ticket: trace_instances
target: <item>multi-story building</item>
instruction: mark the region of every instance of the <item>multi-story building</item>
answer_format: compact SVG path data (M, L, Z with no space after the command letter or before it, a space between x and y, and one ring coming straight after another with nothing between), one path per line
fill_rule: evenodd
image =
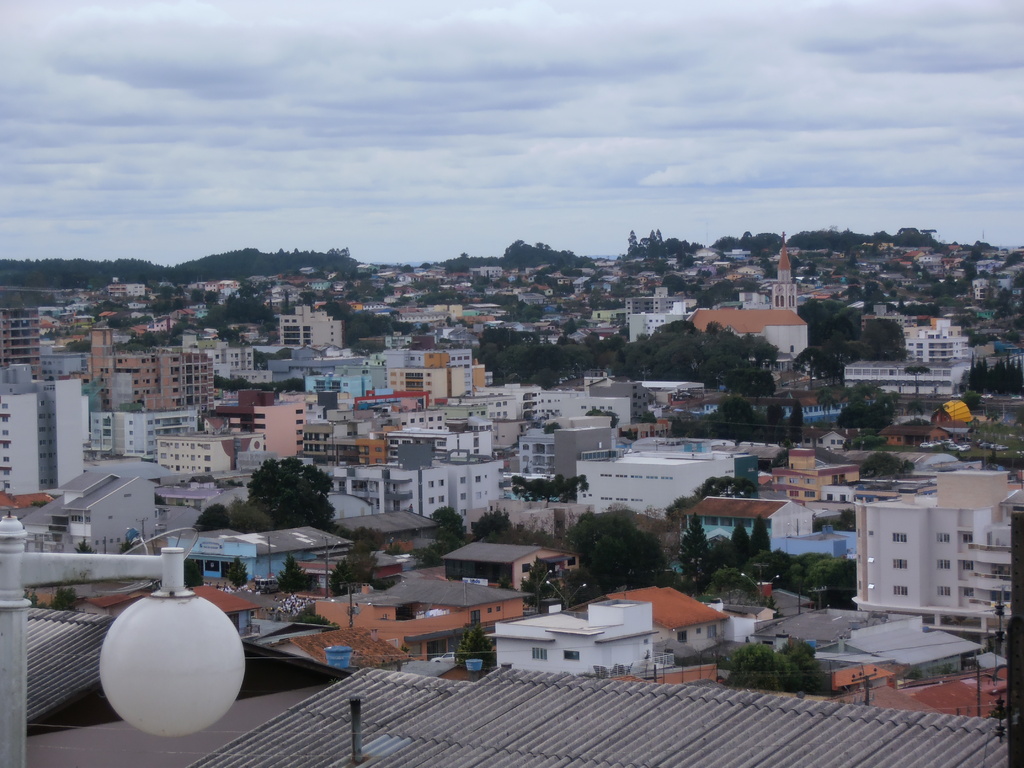
M110 411L118 410L125 404L137 404L147 409L158 411L194 407L203 412L213 404L213 363L204 353L170 349L162 349L139 353L119 352L114 349L112 329L98 328L91 332L91 350L87 383L87 389L96 401L90 404L91 410Z
M90 414L90 446L93 451L119 456L136 457L152 460L157 458L157 438L194 432L198 422L199 411L193 407L169 411L120 411L94 412Z
M106 290L109 296L113 298L133 298L144 297L146 294L146 288L145 284L137 283L122 283L116 277L113 282L107 286Z
M202 352L212 360L214 374L226 378L235 378L241 371L250 371L254 369L254 352L252 346L231 346L225 341L214 339L199 339L193 334L185 334L183 338L183 349Z
M292 347L321 346L343 346L343 321L331 319L326 311L315 310L308 306L297 306L292 315L279 315L279 325L280 343L284 346Z
M952 325L948 318L931 318L929 326L918 326L904 329L907 354L909 359L923 363L942 363L970 358L968 337L964 336L960 327Z
M442 458L454 451L490 458L493 453L492 433L486 430L457 432L447 429L430 429L408 428L386 432L385 437L388 448L388 461L397 461L400 447L404 445L417 444L430 446L437 458Z
M33 376L41 377L39 312L37 308L2 308L0 312L0 367L24 364L30 366Z
M934 361L923 367L919 361L900 362L894 361L860 361L848 364L843 371L846 384L871 383L888 392L897 392L901 394L944 395L953 395L958 393L965 374L970 370L970 360L963 359L941 362ZM926 372L910 373L905 369L916 366L928 368Z
M685 320L688 316L689 312L683 302L677 302L670 312L629 314L627 322L630 342L634 342L645 336L652 336L656 330L664 325L674 322Z
M905 495L898 500L856 503L857 554L857 594L855 600L861 610L921 615L925 624L964 633L983 634L994 632L998 625L993 606L1001 600L1009 604L1010 586L1010 517L1014 511L1024 511L1024 492L1010 489L1006 472L964 471L938 474L936 494Z
M239 462L245 454L260 453L265 455L265 437L261 434L215 434L196 433L157 438L157 463L173 472L185 474L207 474L217 472L229 472L239 468Z
M472 388L466 389L466 369L448 366L448 354L444 352L435 352L424 355L424 365L416 367L388 367L388 385L392 390L428 393L432 399L453 397L472 393Z
M404 446L411 449L420 449L415 461L406 459L406 452L402 452L399 463L338 467L334 472L336 488L342 496L334 502L343 515L406 511L428 517L439 507L451 506L465 519L468 510L483 507L500 497L499 484L502 466L501 462L477 457L466 457L462 460L431 461L432 449L426 446Z
M265 449L281 457L297 456L303 449L303 427L305 423L305 408L302 403L286 402L277 402L275 393L258 390L240 390L236 404L224 403L215 407L207 419L208 423L215 427L225 427L232 432L257 433L265 436Z
M83 458L85 402L79 380L41 381L33 379L30 365L23 364L0 368L0 488L12 494L36 493L41 489L55 488L83 472Z
M690 308L696 305L695 299L685 297L681 295L670 295L667 288L657 287L653 296L639 297L630 297L625 299L626 305L625 310L627 315L656 313L661 314L673 312L675 305L681 304L686 308Z
M55 352L51 346L42 346L40 360L40 379L49 380L72 377L77 378L82 378L88 373L88 354L83 352Z
M625 506L635 509L657 508L664 509L679 497L690 495L706 480L712 477L756 476L756 457L714 452L699 453L649 452L638 452L611 458L581 459L576 463L576 475L585 475L589 486L588 490L579 492L577 500L581 503L593 504L595 512L603 512L614 506Z
M448 395L434 395L438 397L445 397L471 395L478 389L487 386L485 367L474 361L471 348L447 348L443 350L425 350L395 349L387 350L381 354L389 371L389 386L395 389L410 389L406 387L396 385L396 381L402 381L391 376L392 371L408 371L411 375L401 374L415 385L421 377L415 375L418 369L430 369L445 368L449 369L447 389Z
M817 459L815 449L809 448L790 448L787 467L777 467L772 470L774 489L785 494L792 500L804 502L825 500L824 491L826 487L845 485L856 482L860 479L858 464L833 464Z

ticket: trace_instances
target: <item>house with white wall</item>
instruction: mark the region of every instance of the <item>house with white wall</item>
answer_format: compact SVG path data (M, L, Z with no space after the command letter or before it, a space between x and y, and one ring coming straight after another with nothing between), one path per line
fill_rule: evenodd
M653 626L652 603L619 599L611 599L590 605L586 615L564 612L534 615L514 621L496 623L492 636L495 640L498 665L520 670L599 675L636 673L644 669L654 656L654 644L657 633Z

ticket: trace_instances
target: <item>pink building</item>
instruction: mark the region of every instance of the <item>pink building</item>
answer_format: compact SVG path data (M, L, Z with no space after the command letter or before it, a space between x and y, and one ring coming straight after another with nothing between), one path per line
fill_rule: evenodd
M275 453L282 458L296 456L302 451L302 436L305 419L303 403L277 403L275 393L256 390L240 390L237 405L221 405L216 407L208 419L211 426L224 425L232 432L261 433L266 436L265 450Z

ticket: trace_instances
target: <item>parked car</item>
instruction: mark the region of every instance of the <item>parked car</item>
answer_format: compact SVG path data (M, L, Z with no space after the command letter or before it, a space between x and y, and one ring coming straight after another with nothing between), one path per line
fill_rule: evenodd
M455 652L450 651L443 654L436 656L431 659L431 662L436 662L440 663L444 662L453 663L455 662Z

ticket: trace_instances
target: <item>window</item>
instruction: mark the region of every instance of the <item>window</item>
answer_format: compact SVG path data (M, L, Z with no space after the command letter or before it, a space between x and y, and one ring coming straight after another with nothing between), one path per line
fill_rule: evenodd
M481 618L481 614L480 610L472 610L470 613L471 624L476 625L480 623Z
M892 535L893 542L900 543L907 543L907 533L898 533L894 532Z
M938 586L937 591L939 596L951 596L951 591L950 587L946 586Z
M974 598L974 588L970 587L963 588L963 593L964 597L969 598Z
M908 596L908 588L905 586L894 585L893 590L894 595L901 596Z
M712 639L717 637L717 626L708 626L706 635L708 639Z
M967 571L974 571L974 562L969 560L961 560L961 566L962 570Z
M531 649L532 653L532 659L546 661L547 659L547 649L545 648L534 647Z
M950 533L937 533L937 543L950 543Z
M951 566L950 560L944 559L938 559L937 562L937 568L941 570L949 570Z
M893 569L907 569L908 565L907 560L903 559L893 559Z
M973 533L962 533L962 539L963 543L968 544L973 543Z
M580 661L580 652L573 650L564 650L563 653L563 660Z
M682 630L677 632L677 641L681 643L688 643L687 634L687 630Z

